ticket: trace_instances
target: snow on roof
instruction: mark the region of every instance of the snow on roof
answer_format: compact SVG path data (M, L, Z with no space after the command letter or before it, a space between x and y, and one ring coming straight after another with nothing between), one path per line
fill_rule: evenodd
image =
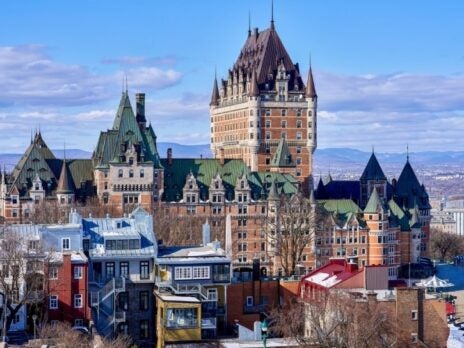
M168 302L182 302L197 303L201 303L199 302L201 301L194 297L186 296L165 295L164 294L157 293L157 296L161 298L163 301Z

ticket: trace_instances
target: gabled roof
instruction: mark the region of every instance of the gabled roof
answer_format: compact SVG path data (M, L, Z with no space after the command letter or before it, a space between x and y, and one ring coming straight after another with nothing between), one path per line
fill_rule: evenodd
M364 170L360 179L361 181L376 180L387 180L386 176L381 168L379 163L374 153L373 152Z
M373 189L375 190L373 190L366 206L364 209L364 213L376 213L380 210L384 211L383 210L383 206L379 196L376 188Z
M295 167L295 164L293 160L289 150L288 145L284 138L281 138L275 153L271 161L271 166L274 167Z
M357 265L353 264L347 264L344 259L330 259L329 263L315 270L302 278L301 283L302 287L306 284L313 284L319 287L329 289L335 287L346 280L351 278L364 271L362 269L358 269Z

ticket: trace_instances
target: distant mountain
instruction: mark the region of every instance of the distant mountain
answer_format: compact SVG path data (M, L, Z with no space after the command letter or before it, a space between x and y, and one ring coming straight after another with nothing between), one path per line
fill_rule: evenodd
M208 158L212 158L212 155L209 144L191 145L184 145L175 143L163 142L159 142L157 145L160 157L165 158L167 155L167 149L172 148L173 158L201 158L199 157Z
M324 172L330 168L334 169L353 168L362 168L366 165L371 153L349 148L327 148L325 149L317 149L315 155L315 170L322 170ZM421 167L441 166L451 168L457 168L461 169L464 165L464 151L449 151L443 152L431 151L409 153L410 159L414 166ZM168 147L172 149L174 158L211 158L212 155L209 144L191 145L184 145L175 143L161 142L158 145L158 151L161 157L165 159ZM375 153L381 165L387 167L402 167L406 160L406 153ZM11 170L18 162L22 154L5 153L0 155L0 164L6 166L7 170ZM66 157L83 159L90 158L92 153L88 151L77 149L66 149ZM57 158L63 158L63 149L55 149L53 152Z
M338 167L345 164L352 165L365 165L372 153L346 148L329 148L325 149L316 149L315 160L316 166L328 168L331 167ZM427 151L423 152L415 152L409 153L410 162L417 166L421 167L432 166L439 166L460 167L464 166L464 151L448 151L444 152L432 151ZM393 165L391 166L403 165L406 161L407 153L375 153L381 165Z

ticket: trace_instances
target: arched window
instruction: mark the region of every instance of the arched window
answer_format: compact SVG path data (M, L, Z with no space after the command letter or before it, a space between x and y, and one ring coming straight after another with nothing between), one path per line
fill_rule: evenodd
M123 177L123 169L119 169L118 172L118 177L121 178Z
M129 171L129 177L132 178L134 177L134 171L135 170L131 169Z
M144 169L141 169L140 172L140 178L144 178Z

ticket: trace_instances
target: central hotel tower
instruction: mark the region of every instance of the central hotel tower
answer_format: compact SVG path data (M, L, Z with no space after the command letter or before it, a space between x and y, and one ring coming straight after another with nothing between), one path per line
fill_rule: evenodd
M304 186L305 191L312 186L312 176L313 154L317 146L317 97L311 67L310 65L305 86L298 63L293 63L277 33L273 20L269 28L263 31L249 30L247 39L234 64L228 71L226 78L219 81L215 77L210 105L211 127L211 150L216 159L228 158L243 159L251 171L263 171L287 173L293 174Z

